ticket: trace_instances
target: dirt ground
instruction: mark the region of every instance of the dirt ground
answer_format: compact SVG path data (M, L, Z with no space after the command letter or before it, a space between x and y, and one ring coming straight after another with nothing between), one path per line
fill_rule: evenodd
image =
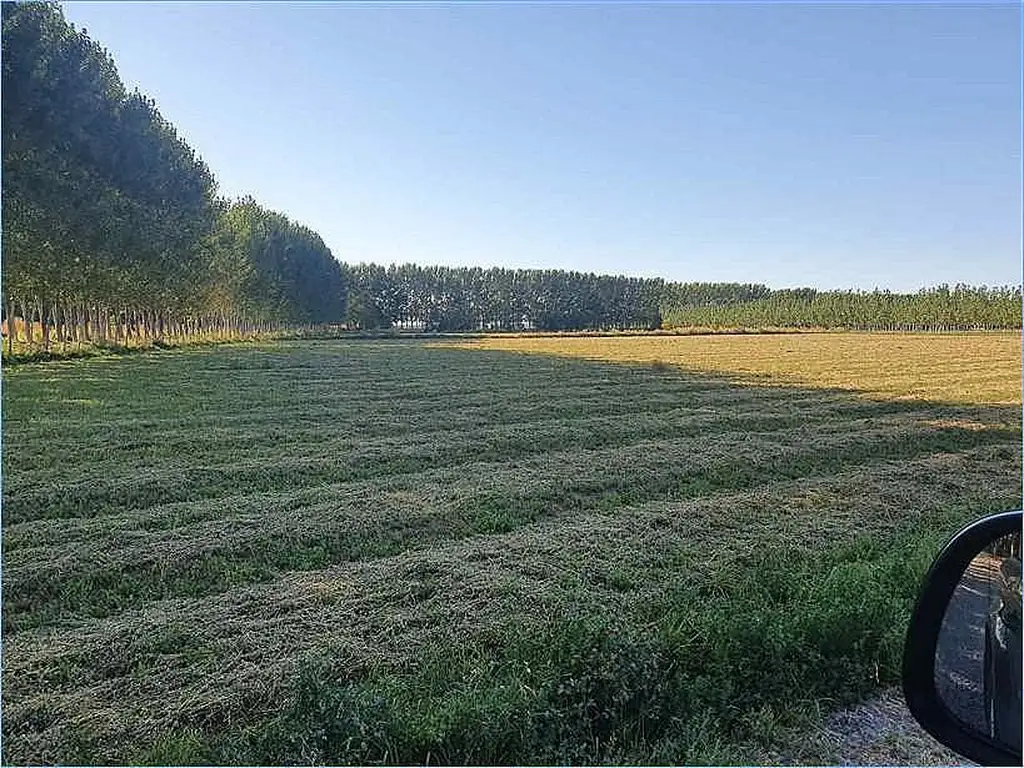
M788 748L764 755L764 762L784 765L805 764L867 765L930 765L971 766L975 764L943 746L921 728L914 719L905 705L901 690L893 687L880 696L853 708L830 715L819 730L797 740Z

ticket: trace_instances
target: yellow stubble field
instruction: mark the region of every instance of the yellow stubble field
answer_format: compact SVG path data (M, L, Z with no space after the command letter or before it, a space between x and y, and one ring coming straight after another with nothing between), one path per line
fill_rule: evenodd
M946 334L850 333L812 333L616 336L494 336L463 342L459 346L483 349L557 355L616 362L663 365L730 376L745 384L793 385L858 391L868 396L967 404L1021 405L1022 365L1020 332Z

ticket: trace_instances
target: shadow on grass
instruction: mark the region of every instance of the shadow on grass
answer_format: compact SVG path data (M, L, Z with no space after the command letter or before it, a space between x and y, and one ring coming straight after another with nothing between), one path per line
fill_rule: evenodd
M99 344L93 343L74 349L49 349L35 348L9 353L4 346L2 362L5 367L12 367L75 360L83 360L155 354L172 350L185 352L204 348L247 343L266 343L270 338L253 340L236 338L219 340L198 340L186 342L171 342L155 340L143 345L126 345L114 343Z

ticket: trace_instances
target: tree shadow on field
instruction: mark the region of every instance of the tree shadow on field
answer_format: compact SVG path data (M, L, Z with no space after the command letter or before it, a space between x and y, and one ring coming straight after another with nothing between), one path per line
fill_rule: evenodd
M664 360L608 360L542 351L507 350L453 346L445 344L433 348L456 349L482 356L493 355L500 357L508 355L535 360L558 360L565 373L583 381L624 384L624 396L635 403L641 395L664 388L666 392L713 391L726 390L735 393L737 403L751 397L778 404L789 400L810 414L816 406L848 407L851 413L882 416L896 414L919 415L927 419L946 419L951 427L957 424L972 430L1000 426L1020 432L1022 411L1021 404L972 402L968 399L948 400L911 395L890 395L874 389L817 385L787 380L781 375L758 372L734 372L690 367ZM615 374L624 368L635 375L624 378ZM601 377L602 373L611 374L614 378ZM723 411L730 403L722 403Z

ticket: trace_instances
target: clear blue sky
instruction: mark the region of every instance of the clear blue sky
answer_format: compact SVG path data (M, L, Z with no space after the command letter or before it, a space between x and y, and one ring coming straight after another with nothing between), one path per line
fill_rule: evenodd
M559 268L693 280L760 282L776 287L913 289L938 283L1009 284L1021 281L1021 9L1015 2L997 5L513 3L504 4L92 3L64 3L66 16L109 49L126 84L145 90L211 167L225 196L249 195L315 229L341 261Z

